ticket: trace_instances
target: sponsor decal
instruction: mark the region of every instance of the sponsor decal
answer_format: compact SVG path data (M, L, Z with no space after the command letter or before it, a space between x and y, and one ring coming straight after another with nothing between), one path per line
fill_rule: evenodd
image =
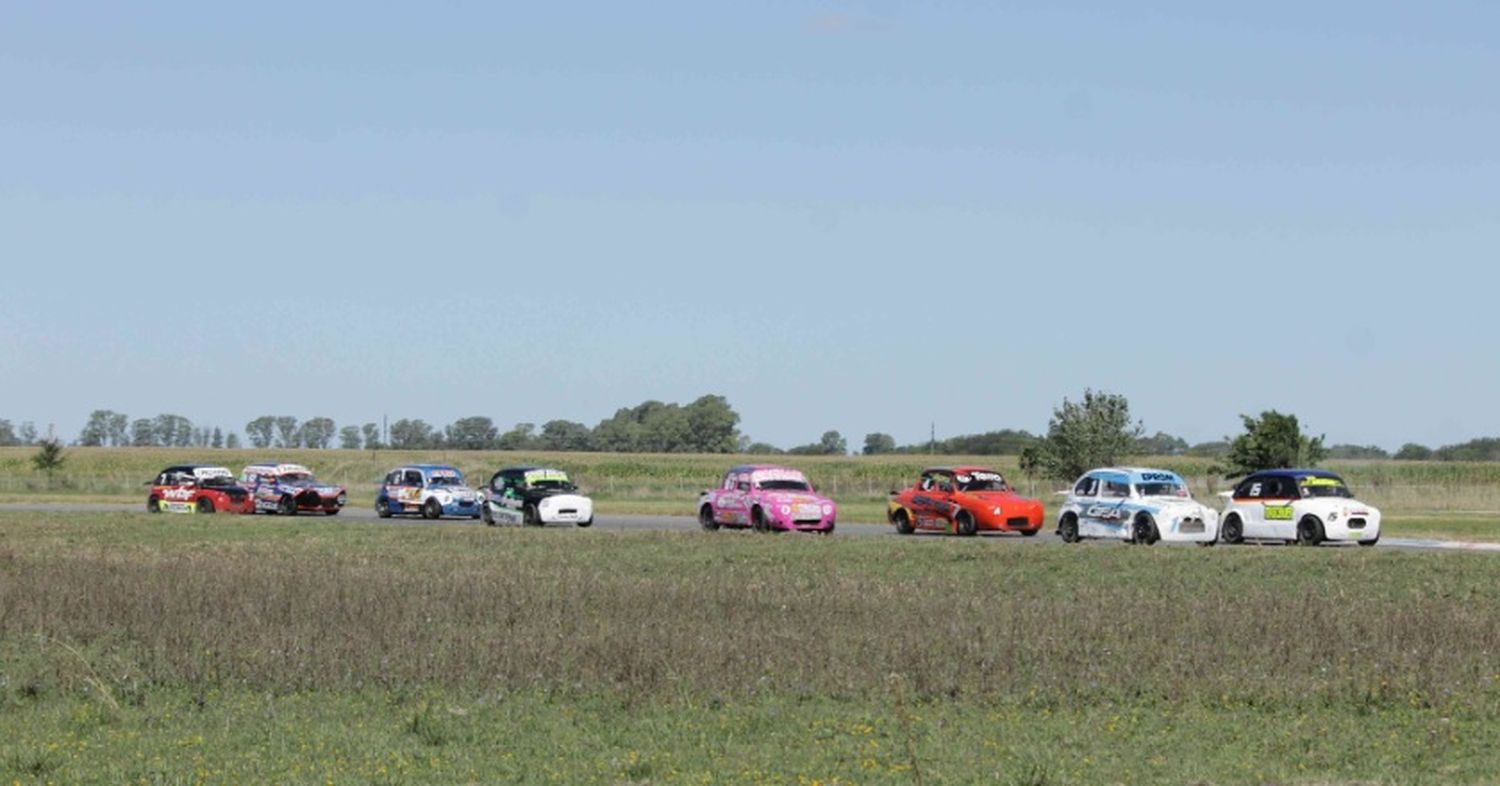
M564 483L569 482L568 475L564 472L557 470L533 470L525 473L524 478L527 485L532 485L543 482L557 482Z
M225 478L233 478L232 474L228 469L219 467L202 467L194 469L193 473L195 478L201 481L210 479Z
M450 469L436 469L429 473L431 478L439 478L454 479L462 477L457 470Z
M169 500L192 500L195 492L193 488L172 488L163 490L160 495L162 499Z
M1290 505L1271 505L1267 504L1264 509L1266 521L1291 521L1294 516L1293 507Z
M787 469L768 469L755 471L751 475L752 482L759 483L776 481L807 482L805 475L799 471Z
M1305 477L1301 479L1301 485L1311 487L1342 487L1344 484L1339 479L1322 477Z
M1143 482L1154 482L1179 483L1180 479L1176 475L1171 473L1151 472L1143 472L1140 476Z
M1120 506L1094 505L1087 509L1084 517L1105 521L1115 521L1129 519L1133 511Z

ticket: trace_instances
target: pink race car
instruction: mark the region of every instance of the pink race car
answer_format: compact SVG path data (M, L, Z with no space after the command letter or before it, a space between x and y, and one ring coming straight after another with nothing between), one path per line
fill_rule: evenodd
M837 511L834 501L819 495L803 473L795 469L764 465L745 465L731 468L724 477L719 487L702 493L698 506L700 523L705 530L713 531L722 526L750 527L759 532L782 531L802 531L828 534L834 531Z

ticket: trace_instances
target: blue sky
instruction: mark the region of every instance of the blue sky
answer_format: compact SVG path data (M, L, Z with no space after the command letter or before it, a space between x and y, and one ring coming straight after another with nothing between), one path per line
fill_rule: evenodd
M144 416L168 411L237 430L258 414L328 415L342 424L408 416L439 423L478 413L504 424L565 418L591 424L641 400L727 395L752 437L789 447L837 428L855 445L872 430L906 441L1007 427L1042 431L1055 404L1090 387L1126 394L1145 426L1201 442L1238 431L1238 413L1289 410L1333 442L1440 444L1500 433L1500 327L1493 315L1500 243L1500 7L1492 3L1112 3L1074 2L428 3L380 10L366 4L10 3L0 18L0 418L53 423L70 438L95 407Z

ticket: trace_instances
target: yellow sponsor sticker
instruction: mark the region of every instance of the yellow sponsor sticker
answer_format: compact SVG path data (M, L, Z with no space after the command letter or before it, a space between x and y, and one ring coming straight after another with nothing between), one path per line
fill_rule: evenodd
M1293 507L1289 505L1265 505L1265 519L1269 521L1290 521L1293 517Z

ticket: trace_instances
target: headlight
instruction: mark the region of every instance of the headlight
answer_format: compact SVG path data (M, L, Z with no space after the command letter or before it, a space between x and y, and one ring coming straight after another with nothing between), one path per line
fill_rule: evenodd
M340 493L337 499L337 503L340 505L344 505L347 500L347 493Z
M782 505L779 509L782 515L789 515L791 511L790 507L786 505Z

